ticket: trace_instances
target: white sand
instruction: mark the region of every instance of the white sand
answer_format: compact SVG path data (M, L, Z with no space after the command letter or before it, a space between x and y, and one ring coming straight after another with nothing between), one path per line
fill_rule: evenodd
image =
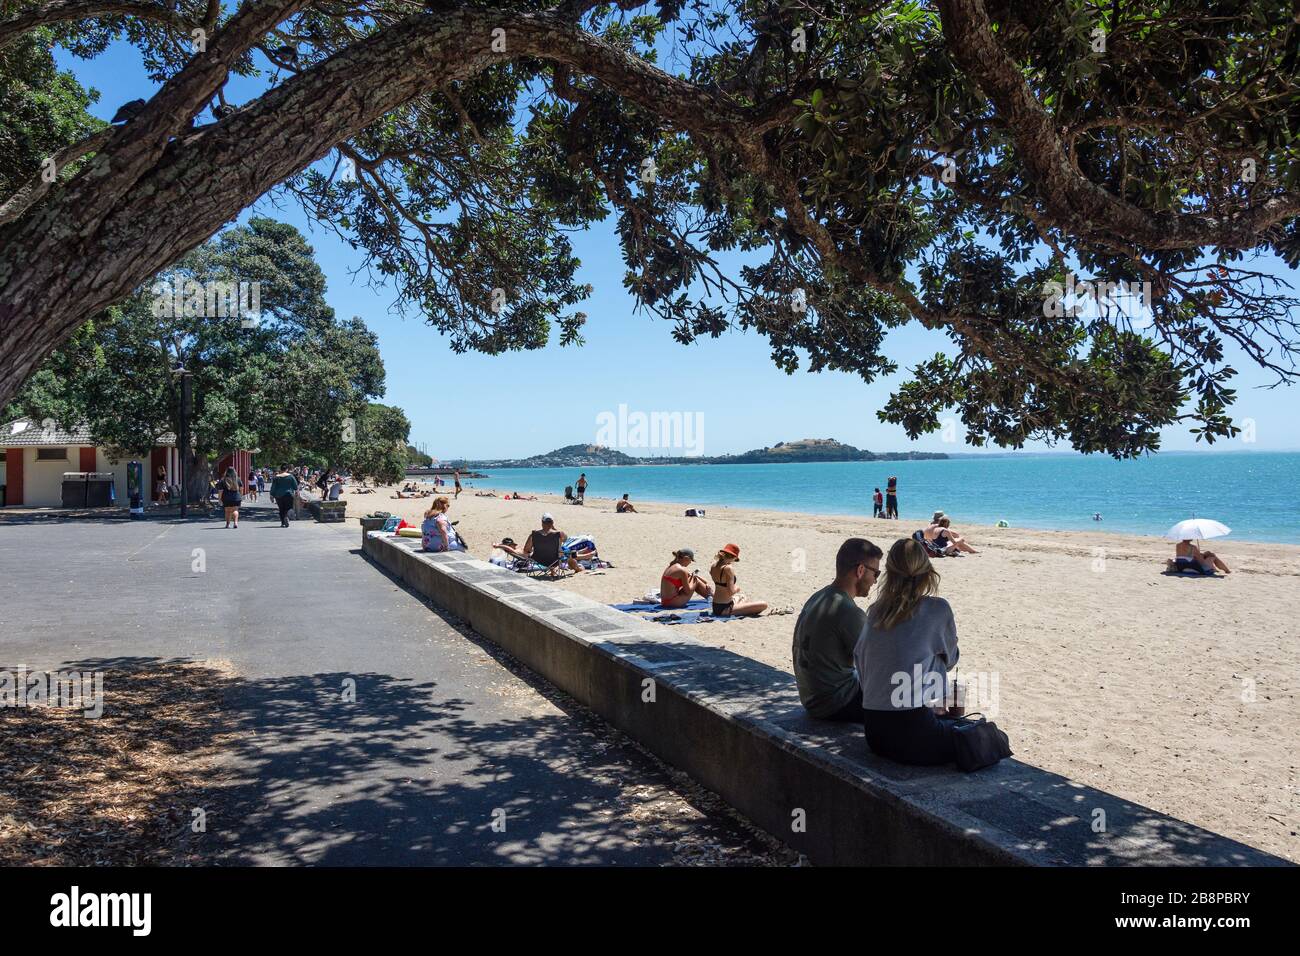
M964 675L997 675L996 721L1008 732L1018 759L1141 803L1300 863L1300 795L1297 678L1300 672L1300 546L1216 540L1212 545L1234 572L1223 579L1169 578L1161 573L1173 546L1159 538L1104 533L1035 531L962 525L954 524L982 554L941 560L942 592L956 611ZM508 535L521 545L547 509L565 533L591 533L615 568L598 575L579 575L553 584L604 602L625 603L655 588L674 548L693 547L705 571L717 549L731 541L743 550L737 578L746 597L799 608L811 592L832 581L834 554L844 537L865 536L883 547L915 530L913 524L872 519L709 508L706 519L684 518L682 505L635 503L641 514L617 515L612 500L589 498L585 507L568 506L556 495L533 502L474 497L489 488L468 486L451 510L475 555L486 558L490 543ZM793 615L688 627L693 636L789 671ZM387 490L350 499L351 518L379 508L417 521L430 500L398 501Z

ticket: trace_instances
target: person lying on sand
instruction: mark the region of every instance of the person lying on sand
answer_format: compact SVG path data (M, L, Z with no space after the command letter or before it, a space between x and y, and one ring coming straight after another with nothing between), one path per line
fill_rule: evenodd
M537 496L533 495L524 496L517 492L512 493L514 494L507 494L505 498L520 501L526 500L529 501L534 501L538 500Z
M490 498L495 498L498 496L494 493L488 492L475 492L475 497ZM508 499L509 495L506 496Z
M688 570L688 566L695 560L693 549L683 548L674 552L670 563L661 575L660 600L661 605L666 608L682 608L696 595L705 598L712 598L713 588L698 571Z
M1201 550L1191 539L1185 539L1176 545L1176 557L1166 561L1166 570L1176 572L1191 570L1206 574L1213 574L1217 568L1225 574L1231 573L1225 563L1213 552Z
M616 504L616 513L636 513L637 510L629 500L629 496L626 492Z
M714 617L744 616L758 616L769 606L764 602L745 600L743 594L739 591L737 577L731 565L740 560L740 551L738 545L728 543L718 552L709 573L716 587L712 600L712 612Z

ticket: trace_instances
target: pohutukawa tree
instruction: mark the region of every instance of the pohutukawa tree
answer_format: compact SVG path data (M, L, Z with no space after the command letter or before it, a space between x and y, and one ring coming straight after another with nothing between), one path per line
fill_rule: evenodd
M273 188L292 196L356 247L359 259L461 349L496 351L580 340L583 297L567 233L615 214L630 293L685 342L740 326L766 335L778 366L852 370L867 380L896 370L883 347L887 331L912 320L949 335L950 348L921 365L878 414L914 435L937 427L943 409L957 408L974 443L1067 437L1077 449L1129 456L1156 447L1161 426L1185 419L1209 439L1233 434L1228 342L1283 382L1295 377L1297 303L1268 263L1300 264L1300 17L1290 0L935 1L717 0L404 2L400 0L187 0L102 3L89 0L19 0L0 13L0 51L36 31L86 56L121 35L140 48L161 86L151 99L122 110L122 122L58 151L53 163L25 171L14 195L0 200L0 404L88 317L126 296ZM1080 312L1044 293L1072 275L1149 290L1149 310L1103 301ZM233 102L227 81L259 70L266 83L255 100Z

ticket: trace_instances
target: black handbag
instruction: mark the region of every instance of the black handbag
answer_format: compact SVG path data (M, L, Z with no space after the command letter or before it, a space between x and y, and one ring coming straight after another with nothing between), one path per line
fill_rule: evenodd
M952 731L957 765L962 771L971 772L994 765L1003 759L1013 755L1007 734L1000 730L997 725L977 713L954 720Z

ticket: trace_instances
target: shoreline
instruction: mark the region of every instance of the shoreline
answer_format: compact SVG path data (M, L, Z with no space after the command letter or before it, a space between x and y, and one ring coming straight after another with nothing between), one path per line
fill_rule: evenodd
M1155 536L1116 532L1001 528L960 522L955 526L981 554L935 560L941 579L939 594L950 602L957 622L964 678L991 681L995 706L981 708L1007 732L1018 758L1300 863L1296 798L1300 788L1300 765L1284 743L1295 736L1291 716L1300 706L1300 626L1291 609L1300 590L1300 545L1216 539L1213 546L1234 572L1214 579L1163 574L1174 545ZM673 548L693 547L704 571L724 542L740 545L739 586L747 598L797 611L813 592L831 582L835 552L846 536L866 537L884 549L916 529L912 521L709 506L705 518L686 518L678 502L633 500L638 514L614 514L614 499L589 497L580 508L551 493L520 501L475 495L495 490L493 481L468 486L450 510L474 558L487 559L491 544L509 535L520 544L547 510L566 534L591 534L612 568L546 583L609 605L638 599L654 588ZM680 639L720 646L789 673L795 614L673 626ZM388 489L352 501L351 514L385 509L417 524L432 498L397 501Z
M643 505L657 509L703 507L710 514L762 513L772 515L788 514L823 522L850 520L865 523L873 528L897 525L900 538L929 524L928 517L889 519L877 519L861 510L806 510L793 506L780 510L761 505L716 504L698 499L661 498L633 500L638 509ZM967 529L994 535L1019 532L1034 534L1132 538L1149 545L1157 543L1168 548L1172 556L1173 543L1160 534L1106 529L1103 521L1090 528L1071 528L1049 527L1034 523L1009 523L1005 529L993 524L962 521L957 529L965 534ZM1253 538L1234 534L1213 540L1226 543L1272 546L1289 549L1300 555L1300 544L1290 544L1285 541ZM463 481L462 498L477 491L493 492L499 496L515 491L514 486L496 487L487 479L475 479L479 484ZM562 507L565 503L564 495L548 492L524 492ZM615 498L588 496L589 503L613 506ZM448 488L444 486L437 493L450 495ZM403 479L426 483L424 479L412 477ZM638 466L600 466L605 467L642 467Z

